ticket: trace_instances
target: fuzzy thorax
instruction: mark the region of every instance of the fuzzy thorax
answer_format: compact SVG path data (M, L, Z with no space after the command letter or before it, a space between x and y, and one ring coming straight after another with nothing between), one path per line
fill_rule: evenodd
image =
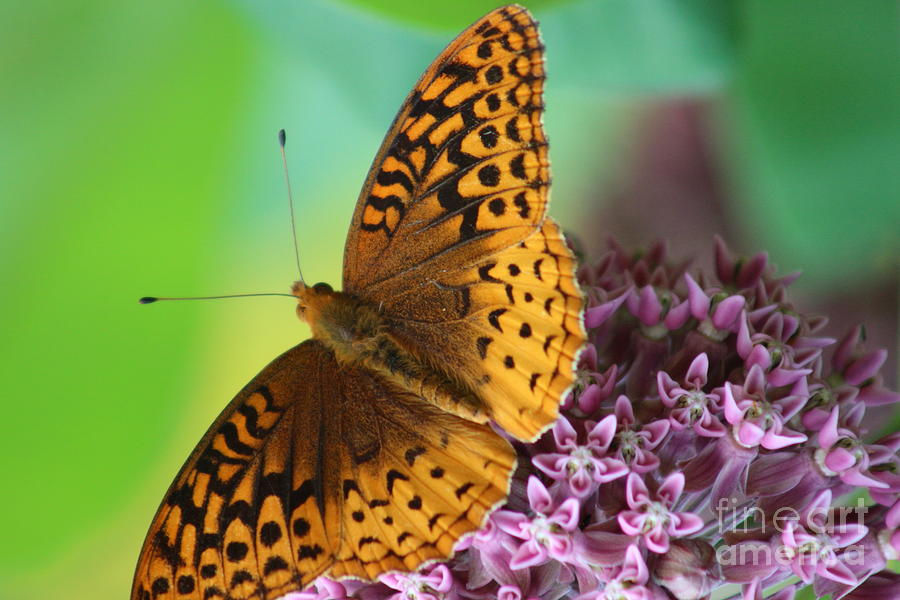
M330 285L321 282L309 287L302 282L295 282L291 290L298 300L297 315L308 323L314 337L330 349L342 364L363 367L380 375L392 383L422 398L444 410L476 422L486 422L489 417L484 403L475 393L424 361L403 344L402 336L398 336L398 324L390 321L374 307L348 294L334 291Z

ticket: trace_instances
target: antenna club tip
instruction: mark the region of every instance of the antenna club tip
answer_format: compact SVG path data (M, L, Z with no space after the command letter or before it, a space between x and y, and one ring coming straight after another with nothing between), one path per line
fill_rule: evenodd
M143 305L144 304L148 304L156 302L159 299L155 297L143 297L139 299L139 303Z
M284 129L280 129L278 133L278 137L280 145L284 147L286 143L286 133Z

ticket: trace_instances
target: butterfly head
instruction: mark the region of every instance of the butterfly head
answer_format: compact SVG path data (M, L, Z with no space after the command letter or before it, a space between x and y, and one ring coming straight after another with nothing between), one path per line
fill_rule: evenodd
M294 283L292 287L292 294L296 297L298 302L297 313L300 318L312 324L322 312L324 308L333 301L335 294L334 290L329 284L322 282L309 286L301 280Z

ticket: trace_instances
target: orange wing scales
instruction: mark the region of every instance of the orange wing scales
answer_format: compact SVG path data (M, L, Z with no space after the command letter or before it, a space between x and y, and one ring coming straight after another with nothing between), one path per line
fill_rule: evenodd
M473 423L440 410L364 369L338 365L334 354L317 341L308 341L280 356L238 395L208 432L176 480L154 520L138 565L132 596L134 600L178 599L270 600L303 588L321 574L372 579L390 569L414 569L425 560L449 557L458 538L478 528L488 513L506 498L516 455L509 444L485 425Z
M559 400L573 382L576 359L586 337L581 319L583 299L575 277L575 262L556 224L548 217L539 230L521 242L468 267L442 273L425 284L397 294L388 309L404 314L423 304L442 307L446 310L421 313L419 319L397 318L393 326L400 344L417 354L440 356L439 368L461 380L485 401L492 416L505 431L520 439L533 440L557 418Z
M376 301L402 286L407 278L421 278L421 270L435 271L463 261L470 262L523 239L543 221L549 179L546 142L541 126L543 80L543 50L534 21L525 9L513 5L493 12L461 34L428 69L406 101L386 137L361 194L345 248L344 289ZM503 219L496 218L501 205L508 208Z

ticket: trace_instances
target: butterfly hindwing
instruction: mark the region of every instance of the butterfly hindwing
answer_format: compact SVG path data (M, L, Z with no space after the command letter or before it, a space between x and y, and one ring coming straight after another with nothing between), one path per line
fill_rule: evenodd
M451 556L454 541L480 526L488 512L506 498L509 478L516 461L511 446L487 426L470 422L440 410L366 370L345 367L334 371L333 389L341 391L342 436L349 448L341 457L343 501L341 539L335 565L330 572L334 576L350 575L371 578L388 570L413 570L425 560Z
M132 600L222 598L227 600L272 599L306 586L321 574L350 575L370 579L390 569L412 569L427 559L448 557L457 538L481 525L484 515L506 497L509 477L516 461L510 445L486 426L475 424L441 411L363 369L338 365L333 353L315 340L304 342L275 360L236 397L206 434L171 487L154 520L138 563Z

